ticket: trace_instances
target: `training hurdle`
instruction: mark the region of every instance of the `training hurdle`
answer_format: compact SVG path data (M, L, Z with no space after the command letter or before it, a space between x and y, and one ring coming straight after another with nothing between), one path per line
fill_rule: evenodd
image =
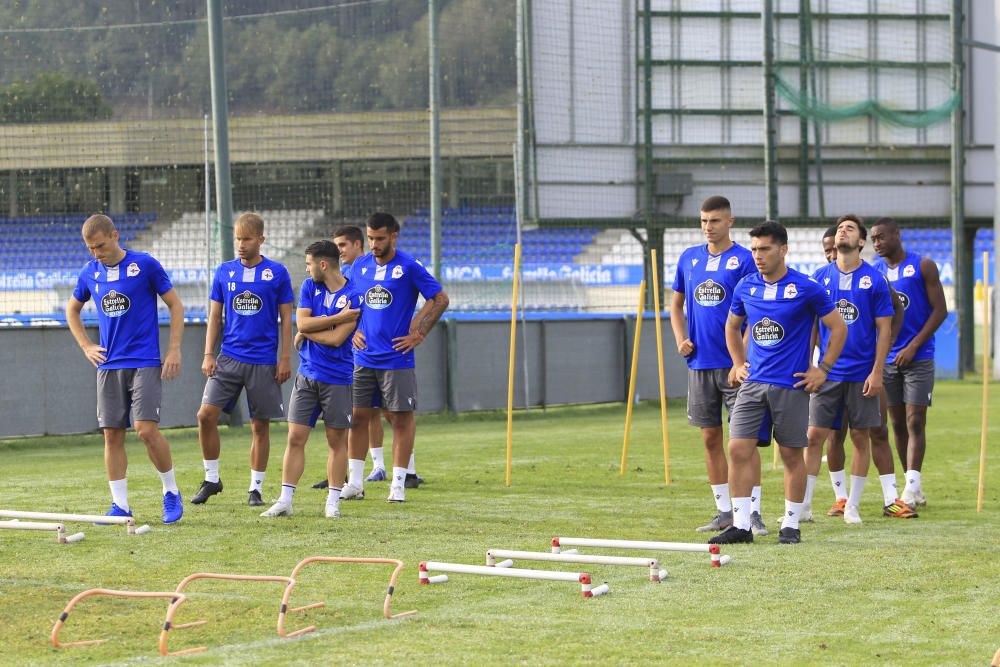
M431 561L422 561L419 566L419 583L424 584L434 584L448 581L447 575L430 576L429 572L443 572L553 581L575 582L581 584L581 596L587 598L599 596L610 591L607 583L592 588L591 576L586 572L545 571L504 567L495 567Z
M551 552L559 555L563 546L584 547L595 547L629 549L638 549L658 551L700 552L710 553L710 563L712 567L720 567L731 562L731 557L727 555L721 555L719 546L715 544L685 543L607 539L579 538L571 537L554 537L551 542Z
M146 525L136 527L134 517L119 517L100 515L39 512L18 511L10 510L0 510L0 518L37 520L46 521L54 521L66 523L85 522L83 523L106 524L125 525L128 535L139 535L150 531L150 527Z
M288 633L283 627L287 611L299 612L311 609L324 607L326 603L320 602L293 608L289 610L288 605L291 594L296 585L299 572L307 565L320 562L337 563L388 564L396 566L393 570L383 604L383 617L390 620L401 618L416 614L418 610L413 610L392 614L390 608L398 577L404 565L403 561L395 559L313 556L300 561L293 569L290 575L292 582L285 590L282 598L278 623L278 634L283 637L295 637L315 630L317 626L313 625Z
M487 551L487 567L512 567L515 560L524 560L586 564L615 565L645 567L649 569L649 581L659 582L668 576L667 570L660 570L658 558L646 558L572 554L523 551L499 549L491 549ZM496 559L510 559L500 562Z
M65 531L65 526L61 523L23 522L16 519L8 521L0 521L0 529L17 530L52 531L56 532L56 537L57 543L64 544L78 542L84 539L84 533L81 532L66 536Z
M295 580L290 577L282 576L256 575L242 575L211 573L195 573L183 578L176 588L173 595L175 599L168 605L166 616L161 630L159 643L161 654L165 656L183 655L205 651L207 647L203 646L171 652L167 650L167 642L168 634L171 629L181 629L204 625L208 621L202 620L173 625L173 620L178 609L188 598L181 593L189 583L201 579L209 579L235 581L275 582L284 583L286 594L290 588L294 586ZM279 616L279 626L283 617Z
M50 637L52 644L57 648L63 648L94 645L103 643L108 640L102 639L84 640L65 643L60 642L58 638L59 633L76 604L85 599L92 596L103 596L133 598L168 598L172 600L172 604L182 602L186 599L186 595L175 592L140 592L96 588L83 591L72 598L61 613L52 630ZM165 639L161 633L160 648L161 654L167 655L165 647Z

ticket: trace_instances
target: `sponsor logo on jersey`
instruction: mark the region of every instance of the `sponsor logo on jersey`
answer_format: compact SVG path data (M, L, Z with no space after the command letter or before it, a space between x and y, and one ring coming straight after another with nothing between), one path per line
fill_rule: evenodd
M830 279L831 278L827 277L825 278L824 279L824 285L828 285L830 281Z
M319 288L316 288L314 294L314 296L320 295L321 291Z
M692 266L697 266L698 262L698 259L692 259Z
M272 271L269 267L263 270L261 277L263 281L268 281L272 280L274 276Z
M100 274L99 270L94 272L94 277L95 279L99 278Z
M913 265L907 265L903 270L903 277L912 277L915 273L915 269Z
M783 339L785 332L783 326L779 323L766 317L752 326L752 339L759 345L766 347L776 345Z
M403 268L398 265L393 268L391 275L394 280L400 278L403 276Z
M367 273L368 267L363 267L362 270L362 275L364 275Z
M798 292L796 286L793 284L789 284L785 286L784 294L784 298L788 299L795 298Z
M380 285L376 285L365 292L365 302L368 307L378 310L388 308L392 302L392 296L391 292Z
M336 308L341 309L345 307L347 303L347 299L346 295L341 294L336 303Z
M845 323L849 325L853 323L858 319L859 311L856 305L843 298L837 302L837 307Z
M129 297L123 293L119 292L115 290L111 290L101 298L101 308L105 315L109 317L120 317L128 311L131 305Z
M726 269L730 270L735 269L739 267L739 258L735 256L731 256L727 261L726 265Z
M695 287L694 296L695 300L699 305L706 306L716 306L724 302L727 296L727 293L723 285L712 280L713 279L709 279Z
M235 271L229 271L229 277L234 277L235 273Z
M908 309L910 304L910 300L908 296L904 292L896 291L898 299L904 310Z
M862 289L868 289L872 287L872 282L870 276L862 276L859 282L859 287Z
M128 265L126 272L128 277L133 277L139 275L140 269L137 263L133 262Z
M750 294L753 295L754 295L757 289L756 287L752 287L750 290Z
M233 296L232 307L236 314L244 316L250 316L255 315L262 310L263 302L259 296L247 290Z

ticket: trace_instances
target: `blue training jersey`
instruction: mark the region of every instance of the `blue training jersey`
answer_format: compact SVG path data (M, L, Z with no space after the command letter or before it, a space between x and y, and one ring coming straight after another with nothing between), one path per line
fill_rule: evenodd
M848 273L841 272L835 262L823 266L813 274L813 278L833 300L847 326L847 338L841 354L828 375L829 380L844 382L864 382L871 372L875 361L877 334L876 317L892 317L894 310L889 286L884 276L868 263L863 261L859 267ZM830 329L820 322L819 327L820 357L825 355L830 337Z
M933 310L928 297L920 264L922 257L917 254L908 252L905 258L898 266L892 267L880 256L874 263L874 267L886 277L896 291L904 310L902 327L893 345L888 358L890 362L895 358L896 354L910 343L919 332L930 317ZM914 355L914 360L933 359L935 351L935 338L932 334Z
M688 337L694 345L694 351L686 357L689 368L698 370L730 368L732 363L725 341L724 331L734 288L744 276L757 272L751 251L735 242L729 249L718 255L710 255L707 244L687 248L681 255L673 283L673 290L684 294L687 313Z
M325 345L306 339L299 350L300 365L299 372L309 379L329 384L351 384L353 380L353 371L354 365L351 341L350 336L343 344L337 347ZM316 283L310 277L303 281L301 287L298 308L309 308L312 316L326 316L335 315L351 301L352 308L359 307L360 297L352 295L353 287L349 281L340 289L332 292L322 283Z
M810 367L809 348L814 319L829 314L835 307L832 298L815 282L807 276L788 267L786 275L774 283L766 282L759 273L748 274L735 288L730 310L737 316L745 316L750 332L748 344L749 381L780 386L793 389L795 383L801 381L793 374L804 372Z
M418 294L429 300L443 290L440 283L416 260L410 255L397 249L393 258L386 264L379 264L371 253L359 258L352 264L350 274L355 294L363 296L362 309L359 327L365 337L366 349L355 351L355 363L363 367L379 369L392 369L413 368L415 364L413 351L403 354L394 349L392 339L407 335L416 305Z
M160 366L159 327L157 312L157 298L174 288L161 264L149 254L125 249L125 257L117 265L109 267L96 260L89 261L80 272L72 297L86 303L93 296L97 308L100 345L105 348L106 361L98 366L103 370Z
M294 296L288 271L283 265L261 256L261 261L253 267L244 266L240 258L222 263L216 270L209 299L223 304L224 324L221 349L222 353L238 361L251 364L272 365L277 363L279 339L279 305L294 302Z

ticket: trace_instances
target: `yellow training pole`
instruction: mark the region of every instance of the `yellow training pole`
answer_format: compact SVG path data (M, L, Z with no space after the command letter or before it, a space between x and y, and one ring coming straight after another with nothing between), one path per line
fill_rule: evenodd
M670 485L669 454L669 445L667 425L667 411L664 368L664 362L660 313L659 285L658 272L658 259L655 249L651 250L652 287L654 298L654 312L658 363L662 435L663 443L665 484Z
M637 367L639 352L644 308L645 288L645 280L641 280L639 288L638 305L629 383L623 444L620 467L620 475L624 475L625 471L630 437L630 430L634 401L637 376Z
M519 284L519 273L521 258L521 246L518 242L514 247L513 283L511 307L511 325L510 330L507 408L506 457L506 471L505 484L508 488L511 484L512 434L512 420L514 389L515 357L516 325Z
M989 252L983 252L983 380L982 403L981 442L979 465L977 512L981 512L983 508L984 486L987 439L987 421L988 389L989 377L991 373L990 350L990 325L989 272Z

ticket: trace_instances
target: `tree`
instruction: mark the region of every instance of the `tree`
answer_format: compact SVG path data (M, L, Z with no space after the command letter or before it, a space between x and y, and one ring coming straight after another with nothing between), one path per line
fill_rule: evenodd
M78 121L110 119L113 111L95 82L89 79L73 78L61 72L39 73L32 81L15 81L0 92L0 122L11 123Z

